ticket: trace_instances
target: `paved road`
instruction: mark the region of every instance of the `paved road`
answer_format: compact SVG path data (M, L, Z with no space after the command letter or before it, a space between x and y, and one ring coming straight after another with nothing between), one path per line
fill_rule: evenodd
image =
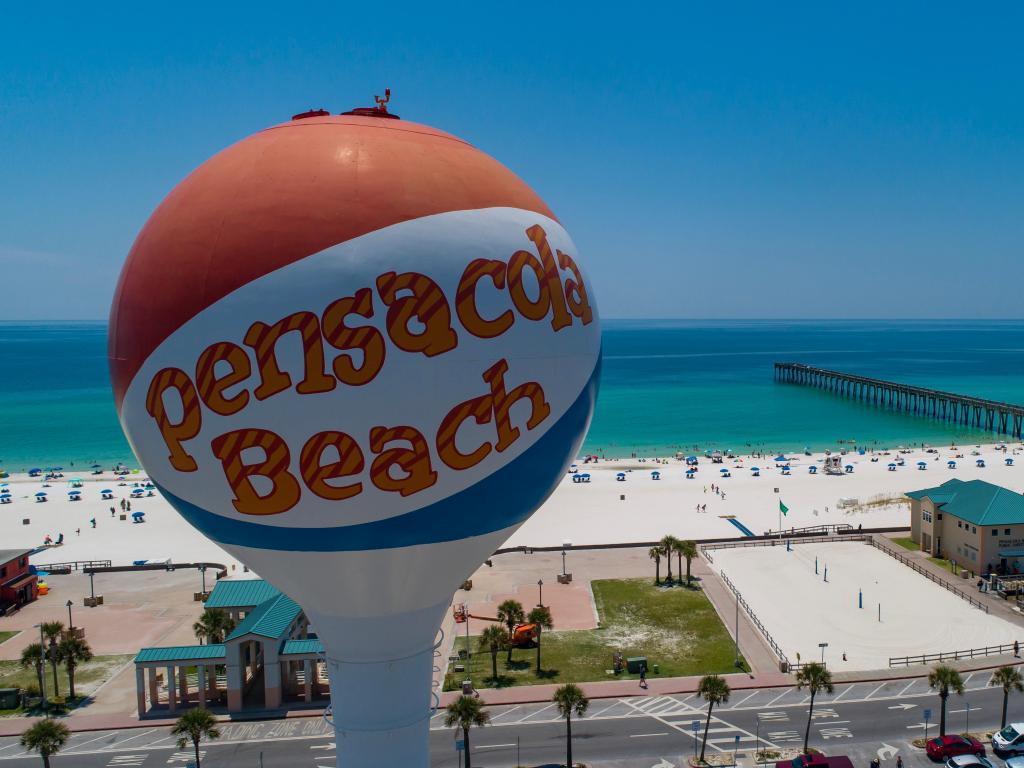
M902 754L908 767L932 765L908 743L924 734L923 711L933 709L930 734L937 734L938 699L922 679L838 685L833 694L817 697L810 742L830 754L849 754L858 768L865 768L881 748L884 765L894 765L896 750ZM593 700L588 717L574 724L574 757L600 768L671 768L683 763L696 747L692 724L698 720L702 736L704 711L696 694ZM265 768L334 767L333 730L320 718L301 718L292 720L225 724L221 739L204 746L203 768L254 768L262 764ZM790 688L737 691L729 703L716 711L707 735L709 751L730 754L737 748L740 765L750 766L755 745L784 748L800 746L807 715L807 693ZM474 765L483 768L506 768L517 765L517 749L522 765L554 763L564 758L564 725L550 704L491 707L492 725L474 732ZM178 750L166 727L75 734L62 754L53 761L55 768L107 768L185 766L193 754ZM1002 692L988 687L989 672L966 674L967 693L950 699L950 730L980 730L998 725ZM451 729L444 728L440 713L431 720L432 767L455 768L459 765ZM0 739L0 768L20 768L41 765L37 757L26 756L15 738ZM1011 712L1024 716L1023 698L1011 704Z

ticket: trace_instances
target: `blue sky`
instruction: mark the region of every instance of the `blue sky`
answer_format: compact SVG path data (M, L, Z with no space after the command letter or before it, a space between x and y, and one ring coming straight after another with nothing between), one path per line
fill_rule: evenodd
M1020 36L1024 12L1019 4L903 3L674 4L354 3L249 4L43 4L45 10L7 9L0 34L0 268L5 287L0 319L104 319L120 264L150 212L182 177L220 148L308 107L348 110L391 86L394 112L459 134L514 169L544 197L573 235L605 317L1022 317L1020 287L1024 272L1024 49Z

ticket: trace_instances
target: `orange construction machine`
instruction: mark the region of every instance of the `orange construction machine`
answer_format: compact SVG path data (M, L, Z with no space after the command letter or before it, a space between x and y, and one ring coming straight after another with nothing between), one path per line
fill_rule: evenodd
M513 648L532 648L536 647L539 628L535 623L522 623L513 626L511 644ZM460 624L466 622L469 618L501 624L500 620L495 617L487 617L470 614L465 604L461 603L453 606L453 616L456 623Z

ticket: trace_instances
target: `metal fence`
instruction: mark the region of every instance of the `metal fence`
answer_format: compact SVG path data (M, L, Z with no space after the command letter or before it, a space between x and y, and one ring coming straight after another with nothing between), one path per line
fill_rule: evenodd
M69 570L83 570L87 568L104 567L111 567L111 560L88 560L86 561L75 561L40 564L32 564L38 571Z
M720 575L723 581L732 592L737 601L747 614L752 622L762 634L766 640L769 646L782 662L789 666L788 659L782 650L778 645L731 581L727 576L724 571L720 571Z
M1019 647L1017 643L1010 643L1001 645L930 654L923 654L915 656L889 657L889 667L893 667L930 664L929 663L963 659L970 659L994 655L1001 655L1015 652Z
M851 532L855 530L852 525L843 523L844 524L826 524L775 530L770 529L764 533L765 536L808 535L826 535L830 533L838 533Z
M937 576L908 557L887 546L881 544L871 536L866 536L866 540L874 547L898 560L933 582L943 587L985 613L989 613L989 607L985 603L947 581Z
M869 537L862 534L851 534L836 536L803 536L790 539L784 538L764 538L735 540L711 543L702 545L699 549L708 561L713 563L712 557L708 554L709 550L755 547L772 547L783 546L788 542L795 544L835 542L839 541L844 542L867 541Z

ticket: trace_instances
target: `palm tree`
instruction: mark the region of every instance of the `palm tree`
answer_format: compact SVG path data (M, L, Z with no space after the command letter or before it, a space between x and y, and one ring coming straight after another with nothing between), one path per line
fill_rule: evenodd
M938 665L931 670L928 677L929 688L938 691L941 703L940 724L940 736L944 736L946 732L946 715L947 701L951 691L955 691L959 695L964 694L964 683L959 673L951 667L943 665Z
M682 557L686 559L686 584L689 586L691 582L691 563L693 559L697 557L697 547L695 542L691 540L686 540L679 543L678 551Z
M496 681L498 676L497 663L497 657L499 650L507 645L510 639L508 634L503 626L496 624L491 624L484 629L479 637L479 647L489 652L492 659L492 678Z
M39 753L42 759L44 768L50 768L50 756L55 754L63 748L70 736L70 730L61 722L51 719L43 719L36 722L21 735L20 740L21 746L30 751L35 751Z
M797 687L800 691L805 687L809 690L810 696L809 702L808 717L803 748L804 754L808 752L809 734L813 714L814 700L818 692L823 690L830 694L834 691L831 674L824 665L816 662L811 662L802 666L796 676Z
M573 767L572 750L571 718L573 714L579 717L584 716L589 706L589 700L577 685L570 683L558 688L554 694L553 699L561 716L566 719L566 764L569 768Z
M510 639L513 635L515 626L524 622L525 618L525 612L521 603L513 599L507 599L500 604L497 609L497 618L506 625ZM508 648L507 662L511 664L513 647L510 641Z
M225 610L217 608L206 608L193 626L193 631L201 644L204 639L210 644L222 643L226 635L230 633L235 627L235 622Z
M664 552L667 560L667 573L666 580L669 586L673 584L673 579L671 565L672 565L671 558L673 548L676 542L676 538L670 535L665 535L659 543Z
M532 609L527 617L527 622L537 625L537 638L536 671L539 675L541 671L541 635L543 629L553 629L553 620L550 609L545 606L537 606Z
M70 634L63 639L57 649L58 658L64 663L67 671L69 686L70 698L74 699L76 697L74 683L76 668L80 663L90 661L93 657L93 653L89 645L85 640Z
M446 707L445 723L446 727L456 726L461 728L463 733L465 756L465 768L471 768L470 737L469 738L470 728L474 726L486 726L490 720L490 714L483 709L483 705L479 699L471 696L462 695Z
M729 685L722 676L711 674L701 678L698 689L698 695L709 703L701 750L700 761L704 762L707 738L713 707L719 704L727 703L731 692Z
M59 660L57 650L58 638L64 630L63 622L57 621L46 622L41 625L41 630L49 642L47 650L47 654L51 667L53 680L54 696L59 696L59 688L57 670Z
M35 667L39 686L40 694L44 688L44 679L45 651L41 643L32 643L25 647L22 651L20 659L20 665L25 668L31 667Z
M1024 692L1024 677L1016 667L1012 666L1002 666L994 672L988 684L993 687L1002 687L1003 691L1003 696L1001 722L1001 728L1005 728L1007 719L1007 707L1009 694L1013 691L1020 692Z
M660 546L656 546L649 549L648 555L650 559L654 560L656 565L656 575L655 584L656 586L660 585L660 562L661 558L664 553Z
M216 726L216 718L206 709L199 707L188 711L178 719L171 732L171 736L177 736L177 747L184 750L190 741L194 747L196 768L200 768L200 756L199 745L203 738L213 740L220 737L220 733Z

